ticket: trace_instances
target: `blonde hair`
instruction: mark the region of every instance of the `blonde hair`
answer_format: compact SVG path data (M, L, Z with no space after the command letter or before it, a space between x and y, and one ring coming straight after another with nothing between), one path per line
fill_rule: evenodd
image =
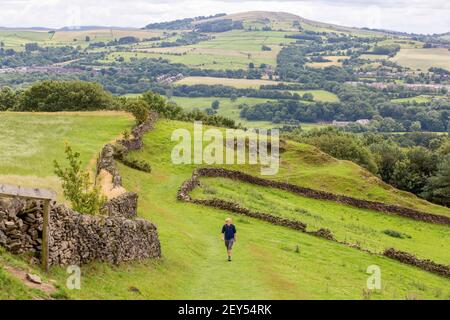
M232 219L231 218L227 218L226 217L225 222L232 222Z

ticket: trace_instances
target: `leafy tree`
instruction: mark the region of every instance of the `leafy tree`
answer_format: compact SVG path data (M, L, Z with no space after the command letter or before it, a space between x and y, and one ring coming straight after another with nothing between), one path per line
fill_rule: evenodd
M214 100L211 105L211 108L214 110L218 110L220 106L220 102L218 100Z
M309 93L304 93L306 94L303 94L302 98L304 99L302 100L310 101L314 101L314 97L313 94Z
M421 125L420 121L415 121L411 124L410 131L415 132L421 131Z
M102 86L96 83L85 82L81 81L56 81L50 80L36 83L24 91L22 98L18 106L18 111L45 111L49 112L64 111L79 111L94 110L111 109L114 104L112 95L103 90Z
M8 87L4 87L0 89L0 111L4 111L13 109L16 103L16 94L12 88Z
M149 105L145 100L141 99L128 99L125 104L125 110L131 113L132 113L135 118L138 125L141 124L147 120L149 113L150 106Z
M436 174L429 178L424 192L424 196L431 201L448 206L450 206L450 154L447 154L438 165Z
M430 176L436 172L436 156L424 147L414 147L407 152L405 158L397 162L394 169L391 180L393 185L403 190L409 191L416 194L421 194Z
M166 101L160 94L149 91L146 91L142 96L143 100L145 100L149 106L150 109L160 114L164 115L166 111L167 106Z
M327 128L319 130L314 130L300 134L301 135L293 138L298 141L316 146L322 151L329 154L334 157L339 159L352 161L362 166L371 172L376 173L378 169L373 156L369 150L357 136L350 134L341 132L333 128Z
M403 159L404 155L400 148L394 143L387 141L383 141L378 143L370 145L370 150L374 155L378 168L378 172L384 182L385 181L391 183L394 171L396 167L397 162Z
M28 52L38 51L40 48L37 43L28 43L26 44L25 45L25 50Z
M93 215L99 213L101 209L106 201L105 197L101 196L100 190L91 184L90 180L89 173L82 169L82 163L80 160L80 155L78 152L74 152L70 146L67 143L65 149L66 158L69 163L69 167L62 168L56 160L54 161L55 173L61 180L65 197L70 201L74 210L83 214L89 214Z

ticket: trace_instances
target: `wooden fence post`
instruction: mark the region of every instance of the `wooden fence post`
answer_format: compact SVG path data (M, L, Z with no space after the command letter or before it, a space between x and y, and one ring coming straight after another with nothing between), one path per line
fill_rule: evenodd
M42 267L47 273L49 270L49 237L50 225L49 227L50 219L50 200L44 200L43 222L43 228L42 245L42 252L41 250L42 256Z

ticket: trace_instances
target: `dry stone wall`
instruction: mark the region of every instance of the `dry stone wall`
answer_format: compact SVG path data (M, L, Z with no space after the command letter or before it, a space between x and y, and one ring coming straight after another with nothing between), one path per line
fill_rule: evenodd
M401 216L412 219L437 224L450 225L450 217L423 212L408 208L379 202L364 200L346 196L302 187L282 182L265 179L249 175L239 171L228 170L219 168L200 168L195 173L196 176L215 177L222 177L245 182L257 185L276 188L294 193L306 197L315 199L332 201L344 204L363 209L367 209Z
M132 219L137 217L138 198L138 194L131 192L127 192L123 194L110 200L104 205L103 209L105 209L109 216L116 217L124 217L128 219Z
M146 121L132 129L132 137L128 139L119 140L118 143L123 146L126 150L128 152L142 149L143 145L143 138L144 134L153 129L156 122L158 118L158 114L156 112L150 111L149 115Z
M4 247L10 252L14 253L33 252L31 253L41 252L42 248L42 229L43 221L42 214L38 214L34 208L38 206L33 203L29 203L27 207L26 203L17 199L12 199L0 198L0 245Z
M122 186L122 178L115 163L115 158L123 158L130 151L140 150L143 146L143 137L145 133L153 129L158 118L157 113L151 111L146 121L132 130L132 137L126 139L122 139L117 142L117 145L109 144L105 145L102 150L97 161L97 175L101 170L105 170L112 175L113 183L114 188Z
M425 260L419 259L415 256L411 254L406 252L398 251L392 248L391 248L384 251L383 255L390 258L397 260L403 263L418 267L433 273L438 274L445 277L450 278L450 266L436 263L430 260Z
M148 221L140 219L130 220L123 217L89 216L80 214L64 206L60 205L52 208L51 215L49 245L50 249L49 253L51 265L80 265L96 260L117 264L121 262L161 257L161 249L156 226Z
M104 261L114 264L134 260L140 260L148 258L156 258L161 256L161 250L156 226L148 221L140 219L131 220L118 216L112 217L99 215L97 216L83 215L65 206L52 203L50 212L49 255L50 265L67 265L71 264L80 265L95 260ZM42 247L43 203L39 201L27 201L15 199L0 199L0 244L13 253L32 253L36 258L40 258Z

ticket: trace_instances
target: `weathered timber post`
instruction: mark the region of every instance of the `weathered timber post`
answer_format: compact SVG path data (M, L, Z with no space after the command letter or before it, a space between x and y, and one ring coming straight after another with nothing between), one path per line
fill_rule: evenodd
M44 206L43 215L43 227L42 244L41 259L42 263L42 267L47 273L49 270L49 235L50 227L49 229L50 213L50 199L49 201L48 199L43 202Z
M43 229L41 257L42 264L42 268L47 272L49 269L49 242L50 224L49 226L50 218L50 202L56 199L56 193L52 190L36 188L30 188L14 185L0 184L0 196L6 197L28 199L43 201L44 208L43 213Z

